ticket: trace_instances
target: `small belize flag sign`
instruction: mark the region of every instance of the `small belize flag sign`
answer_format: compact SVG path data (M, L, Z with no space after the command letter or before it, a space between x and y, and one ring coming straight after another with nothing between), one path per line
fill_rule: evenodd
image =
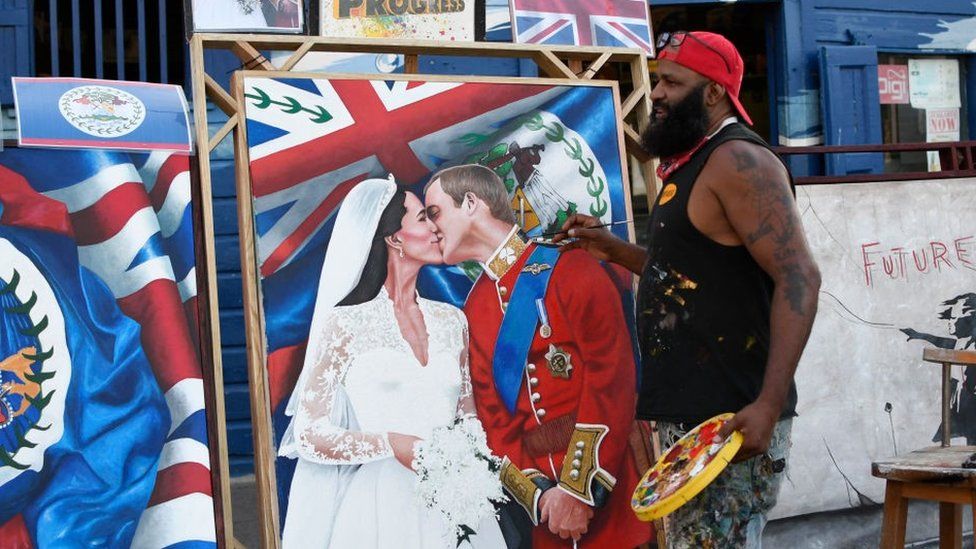
M73 78L39 78L13 77L13 86L20 146L115 149L137 151L157 150L188 153L192 152L192 139L189 125L187 103L181 87L175 85Z

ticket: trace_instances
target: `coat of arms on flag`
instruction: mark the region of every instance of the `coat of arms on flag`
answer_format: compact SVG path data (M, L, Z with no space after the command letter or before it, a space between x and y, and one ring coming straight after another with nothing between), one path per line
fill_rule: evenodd
M142 151L156 150L188 153L192 151L188 110L182 88L172 85L73 78L31 78L13 77L13 83L19 132L19 143L23 146L78 148L94 148Z
M114 547L217 547L217 537L203 376L197 347L196 284L189 160L185 154L13 149L0 152L0 333L0 493L0 539L11 546L44 547L91 545Z
M510 0L514 38L516 43L640 48L653 55L653 47L647 0Z
M238 92L245 110L251 196L254 204L255 258L262 296L265 332L248 336L266 338L268 379L275 440L280 441L288 424L285 408L302 367L320 274L339 207L350 190L366 179L392 177L421 197L430 176L437 170L455 165L476 163L491 168L504 182L517 220L530 236L555 228L575 212L596 216L607 222L627 220L629 208L616 90L607 84L559 81L524 83L451 80L426 81L419 77L303 77L245 73ZM461 305L478 274L465 265L426 266L417 287L424 297ZM276 462L280 524L285 524L294 460L279 457ZM612 227L620 237L629 238L626 224ZM626 280L621 285L622 294L631 290Z

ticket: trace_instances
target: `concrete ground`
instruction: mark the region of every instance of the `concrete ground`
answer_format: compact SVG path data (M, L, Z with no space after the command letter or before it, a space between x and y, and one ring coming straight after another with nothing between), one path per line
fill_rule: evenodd
M763 540L765 548L812 549L873 549L879 546L882 514L880 506L871 506L778 520L770 522L764 534ZM233 478L231 482L234 536L247 548L260 548L257 505L257 495L253 476ZM925 502L912 502L909 509L906 547L917 549L938 547L938 508L936 504ZM963 526L966 533L963 548L974 549L972 530ZM964 509L963 525L972 525L971 507Z

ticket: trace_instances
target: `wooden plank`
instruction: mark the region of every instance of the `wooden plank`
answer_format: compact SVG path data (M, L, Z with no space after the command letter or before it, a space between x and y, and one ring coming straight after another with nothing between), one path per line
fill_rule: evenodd
M637 88L626 99L623 104L623 116L625 117L629 116L640 103L646 99L645 94L643 89Z
M900 480L910 482L949 482L976 487L976 469L968 469L962 468L962 464L972 455L976 452L976 446L954 446L950 447L931 447L900 456L872 463L872 474L877 477L893 480Z
M166 0L158 0L158 26L159 34L158 38L159 52L159 83L168 83L168 58L167 35L167 4Z
M652 105L650 97L651 87L647 61L643 53L630 58L629 62L631 79L636 90L643 90L644 97L637 103L630 117L634 120L634 125L628 135L628 151L644 164L642 174L646 190L646 201L649 212L653 209L654 201L663 185L656 175L657 160L650 157L642 146L640 136L650 121ZM650 165L646 164L650 160Z
M223 398L223 377L219 315L218 290L216 280L216 261L213 216L213 203L209 151L205 154L199 150L196 158L199 176L200 215L204 232L203 251L206 284L198 286L205 289L205 303L200 305L202 312L207 312L211 353L206 361L211 367L211 376L213 385L214 403L208 410L208 418L212 417L215 428L208 434L211 445L217 452L211 451L212 460L216 452L216 467L211 463L211 470L217 473L217 489L214 494L220 501L215 503L217 518L222 524L223 537L217 539L221 547L226 547L229 540L233 539L233 521L231 500L225 412ZM198 148L208 141L207 100L202 42L195 37L190 43L192 96L194 107L194 128Z
M404 56L404 60L405 64L404 71L407 74L417 74L419 71L419 55L413 54L408 54Z
M304 57L314 44L310 42L306 42L301 44L278 70L289 71L293 69Z
M250 43L242 40L233 43L230 49L243 62L243 69L250 70L261 69L270 71L275 69L272 63Z
M927 348L923 350L923 361L934 363L947 363L959 365L976 365L976 351L933 348Z
M208 141L208 152L214 151L223 139L229 134L231 130L235 128L239 119L235 116L228 119L225 123Z
M479 82L502 84L526 84L614 88L618 84L613 80L598 80L586 81L578 79L531 77L508 76L504 77L431 74L419 74L413 75L396 73L379 75L370 74L366 75L361 74L339 73L264 71L242 71L238 72L245 78L252 77L277 78L358 79L381 79L385 81L407 81L456 83Z
M583 66L583 60L577 58L573 58L568 60L567 65L570 70L577 78L581 77L584 71Z
M204 73L202 80L203 80L210 99L226 114L232 117L236 115L237 111L237 102L208 74Z
M56 77L60 76L59 55L60 52L59 47L58 32L53 29L58 29L58 0L49 0L49 28L52 29L49 34L51 42L50 59L51 57L51 74ZM122 0L116 0L120 2Z
M611 58L612 54L608 52L605 52L588 66L582 77L585 79L592 79L599 71Z
M962 545L962 505L952 503L944 502L939 505L940 509L939 516L940 549L961 549Z
M975 539L976 537L976 489L971 494L971 499L970 503L971 507L972 527L972 533ZM974 545L976 545L976 541L974 541Z
M146 17L145 0L137 0L137 18L138 40L139 80L143 82L147 82L147 59L146 36Z
M80 16L80 11L79 0L71 0L72 29L73 61L73 75L80 78L82 75L81 52L82 54L81 43ZM52 34L57 32L56 28L53 28ZM140 28L140 35L142 31Z
M260 50L289 49L287 45L297 45L308 42L315 44L312 51L355 52L364 53L436 54L465 56L532 57L536 52L545 51L551 52L564 59L594 60L608 52L621 61L634 57L643 57L643 51L635 48L613 48L589 46L550 46L493 42L455 42L431 40L348 38L316 36L258 34L208 33L200 35L205 48L224 49L234 49L236 43L245 42Z
M124 23L123 0L115 0L115 39L117 71L117 77L120 81L125 79L125 62L124 39ZM56 3L56 0L51 1Z
M568 67L554 54L550 51L542 50L537 53L533 58L540 68L547 76L554 77L561 77L569 79L576 79L577 75Z
M967 504L971 501L973 489L972 487L962 487L931 483L921 483L899 482L902 486L902 495L904 498L953 503L963 505Z
M880 547L884 549L903 549L905 544L905 531L907 523L907 500L902 497L902 483L895 481L889 481L886 486Z
M104 62L103 45L104 41L102 0L94 0L94 24L95 62L96 78L100 79L104 78Z
M235 168L237 187L238 219L240 235L240 248L243 283L245 321L251 394L251 416L252 420L256 485L258 494L262 547L266 549L277 549L279 545L279 523L275 463L274 436L270 406L271 401L267 373L263 309L258 285L257 252L253 212L253 198L250 185L249 166L249 153L246 134L246 125L240 122L245 115L242 111L237 114L239 121L234 132ZM236 72L232 78L232 86L238 105L243 104L245 72Z
M643 152L640 135L629 125L625 125L624 129L626 141L626 147L628 151L636 156L635 152L639 150Z

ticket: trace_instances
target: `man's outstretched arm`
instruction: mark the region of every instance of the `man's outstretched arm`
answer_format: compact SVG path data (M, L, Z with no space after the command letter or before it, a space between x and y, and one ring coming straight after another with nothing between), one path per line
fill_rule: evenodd
M569 238L577 239L561 247L561 251L567 251L578 248L583 249L599 260L612 262L620 265L637 275L641 274L647 259L647 251L641 247L618 238L605 228L599 218L580 214L574 214L568 218L562 227L562 232L553 238L553 242L560 242Z

